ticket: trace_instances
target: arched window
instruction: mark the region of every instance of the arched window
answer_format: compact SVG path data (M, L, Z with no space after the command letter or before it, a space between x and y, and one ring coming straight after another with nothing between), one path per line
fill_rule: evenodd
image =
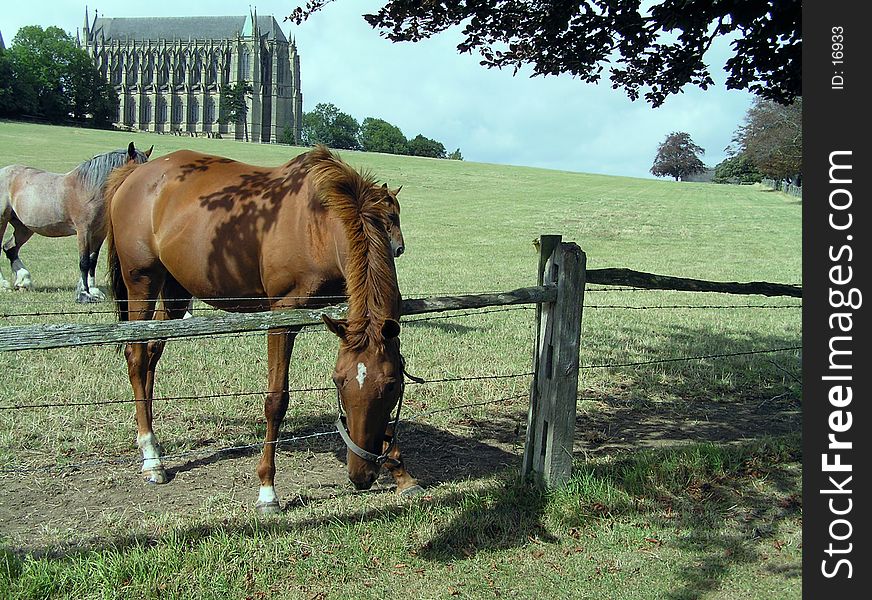
M141 109L140 120L141 123L148 123L151 121L152 103L150 98L146 97L143 101Z
M184 114L183 110L183 105L181 99L176 97L174 98L173 113L173 123L174 125L182 123Z
M190 102L189 109L189 118L188 123L195 124L199 122L200 114L200 109L199 102L196 98L192 98Z
M249 50L247 47L242 50L241 61L242 79L248 79L251 67L251 55Z
M215 102L213 97L207 97L205 102L204 113L204 123L210 124L215 122Z
M162 86L166 86L169 80L170 66L170 60L169 56L165 55L161 57L158 78L158 85Z
M136 102L135 98L131 96L132 97L128 97L126 114L125 117L125 124L129 126L134 124L136 121Z
M164 124L167 120L167 100L163 97L159 97L157 100L157 109L156 111L155 122L159 124Z

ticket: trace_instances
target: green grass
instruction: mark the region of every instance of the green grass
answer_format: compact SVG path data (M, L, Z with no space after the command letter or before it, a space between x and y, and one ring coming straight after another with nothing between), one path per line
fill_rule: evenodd
M582 370L579 412L594 425L615 417L653 450L597 450L596 435L613 442L614 433L593 428L577 457L574 481L564 489L542 494L515 483L515 466L474 469L476 455L463 460L452 477L433 477L427 499L408 505L385 493L321 496L300 492L308 500L273 519L255 520L249 509L257 490L253 476L242 502L218 496L193 509L147 513L139 520L120 515L97 534L49 524L30 535L12 534L0 561L0 597L234 597L440 597L711 598L799 598L800 590L799 439L767 436L764 418L739 443L677 444L641 422L646 415L677 415L673 428L693 427L679 419L703 406L739 411L800 401L799 352ZM589 268L624 267L668 275L730 281L801 282L800 204L792 198L756 187L689 184L361 153L342 153L351 166L370 170L391 186L404 185L400 197L407 252L397 264L404 297L505 290L536 283L533 238L555 232L586 250ZM800 310L741 308L745 304L796 305L796 300L654 291L590 291L585 296L581 365L601 365L798 346L801 334ZM512 311L405 324L401 337L410 372L427 378L522 373L531 370L532 311ZM131 406L107 406L0 411L0 465L34 467L134 456ZM518 460L527 405L523 399L458 408L526 393L527 378L407 387L406 415L422 415L417 432L438 439L417 453L438 464L442 441L475 436L484 452L495 439ZM152 159L178 148L192 148L262 165L278 165L304 149L223 141L0 123L0 165L22 163L62 172L95 154L127 145L156 146ZM123 358L112 347L0 354L2 405L130 397ZM265 344L261 335L172 342L160 363L156 393L167 397L265 390ZM76 275L75 241L33 238L21 253L37 285L32 293L0 293L0 326L45 322L111 322L110 306L79 307L71 303ZM260 399L230 396L158 404L155 429L167 453L258 442L264 433ZM332 336L316 331L299 336L292 366L292 388L328 386L336 348ZM283 429L291 434L326 428L334 417L334 397L314 392L295 396ZM734 305L732 309L619 309L615 306ZM77 316L10 316L17 312L80 311ZM25 485L30 479L0 475L0 487ZM282 456L278 469L293 471L297 461Z

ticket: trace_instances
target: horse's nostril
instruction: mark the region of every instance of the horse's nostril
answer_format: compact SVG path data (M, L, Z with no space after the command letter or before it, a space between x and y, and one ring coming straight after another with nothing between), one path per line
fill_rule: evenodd
M396 253L395 256L397 257L401 256L404 252L404 246L400 246L396 249Z

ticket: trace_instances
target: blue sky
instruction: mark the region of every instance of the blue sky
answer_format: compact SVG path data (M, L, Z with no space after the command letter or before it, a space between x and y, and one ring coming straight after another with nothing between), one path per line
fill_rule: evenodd
M671 131L685 131L705 150L704 163L713 166L725 158L725 149L750 105L752 94L725 89L721 66L730 54L727 42L718 40L706 56L717 85L705 91L690 87L655 110L642 101L632 102L608 84L589 85L567 76L530 78L527 74L481 68L477 55L459 55L455 47L461 34L451 30L419 44L393 44L381 38L359 16L383 4L373 0L339 0L299 27L282 20L298 3L293 0L254 3L259 15L274 15L287 35L295 37L300 52L304 110L311 110L318 102L331 102L360 121L369 116L384 119L396 125L410 138L420 133L443 143L449 152L459 147L466 160L646 178L659 144ZM0 31L8 47L19 27L26 25L58 26L74 35L84 21L85 3L65 0L31 0L5 3L0 18ZM226 0L203 2L102 0L88 9L107 17L225 15L244 14L250 4Z

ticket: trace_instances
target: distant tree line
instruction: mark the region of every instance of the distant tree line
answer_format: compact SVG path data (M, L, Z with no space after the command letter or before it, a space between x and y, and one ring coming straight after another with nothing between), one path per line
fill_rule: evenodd
M382 119L367 117L360 124L354 117L342 112L333 103L318 103L312 111L304 113L302 125L302 141L305 145L322 144L334 148L447 159L462 160L460 149L448 153L442 143L419 134L408 140L398 127ZM286 131L281 141L293 143L291 131Z
M26 26L19 30L8 49L0 49L0 117L15 118L34 118L55 123L76 122L98 127L111 127L116 118L119 104L118 96L114 89L102 76L85 50L79 47L70 35L57 27Z
M732 143L727 149L729 156L715 167L712 180L716 183L756 183L766 178L801 186L802 172L802 97L797 97L791 104L787 105L755 97L742 123L735 132ZM659 146L651 172L656 176L670 176L683 181L689 176L707 170L700 157L705 151L695 144L687 132L672 132Z

